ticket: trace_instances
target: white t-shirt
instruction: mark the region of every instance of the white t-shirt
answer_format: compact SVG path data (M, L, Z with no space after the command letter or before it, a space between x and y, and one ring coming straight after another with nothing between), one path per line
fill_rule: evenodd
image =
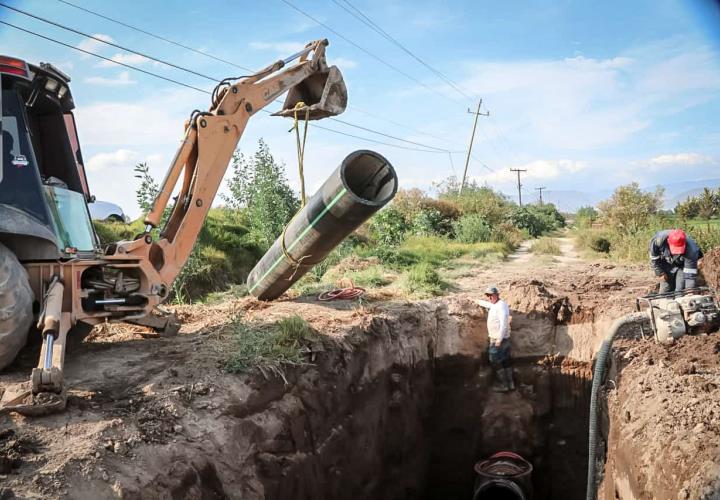
M488 301L482 300L478 300L478 303L489 310L488 313L487 323L488 335L490 339L497 340L505 339L510 337L509 307L504 300L500 299L494 304Z

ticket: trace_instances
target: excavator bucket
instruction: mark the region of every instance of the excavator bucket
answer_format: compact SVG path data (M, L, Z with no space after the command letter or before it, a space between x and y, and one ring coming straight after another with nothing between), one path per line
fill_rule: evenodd
M325 71L319 72L307 78L301 83L289 90L282 110L273 114L277 116L294 117L297 112L298 118L304 119L306 110L309 109L309 120L315 120L338 115L346 110L347 102L347 91L342 74L336 66L331 66ZM304 103L299 108L298 103Z

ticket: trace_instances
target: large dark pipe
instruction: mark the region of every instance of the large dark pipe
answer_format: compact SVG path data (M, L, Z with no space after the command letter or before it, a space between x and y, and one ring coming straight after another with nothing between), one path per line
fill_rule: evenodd
M273 300L282 294L316 264L320 262L353 231L394 197L397 190L398 180L392 165L380 154L367 150L360 150L350 154L332 174L289 224L284 233L275 242L249 274L247 284L250 293L261 300Z

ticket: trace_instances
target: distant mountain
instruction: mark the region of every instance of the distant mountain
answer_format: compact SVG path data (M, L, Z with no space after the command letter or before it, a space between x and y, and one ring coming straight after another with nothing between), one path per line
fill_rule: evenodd
M543 201L554 203L560 211L571 213L584 206L595 206L601 201L610 197L614 190L605 190L590 192L571 190L547 190L543 192ZM720 187L720 178L702 180L684 181L660 184L665 189L664 198L664 209L673 209L679 202L684 201L687 197L696 195L702 191L704 187L715 188ZM529 199L524 192L522 200L533 203L538 200L535 192ZM657 185L643 187L642 189L648 191L654 191ZM510 198L515 200L517 195L510 193Z

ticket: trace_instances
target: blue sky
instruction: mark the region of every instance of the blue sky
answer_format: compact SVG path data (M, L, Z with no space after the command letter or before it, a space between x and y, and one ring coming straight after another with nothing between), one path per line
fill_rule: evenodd
M606 189L635 180L644 185L720 177L720 19L716 3L696 1L510 1L506 2L350 0L352 4L471 95L482 97L490 118L480 117L469 177L513 194L513 168L528 168L524 183L529 198L535 186L586 191ZM349 90L349 108L341 119L412 141L453 152L451 164L448 153L411 151L311 129L306 154L306 176L309 190L316 189L348 152L366 147L381 152L397 167L402 187L431 188L432 184L454 173L461 174L472 121L467 109L476 105L330 0L288 0L355 42L424 84L407 79L278 0L248 1L163 2L72 0L80 5L247 67L258 68L295 51L310 39L329 38L328 60L342 70ZM208 109L208 96L94 58L0 25L0 53L55 64L72 77L77 119L92 191L101 199L121 204L130 214L137 215L132 168L139 161L149 161L153 173L161 179L181 138L183 122L192 109ZM11 5L210 75L225 78L241 70L90 15L55 0L2 0ZM213 86L208 82L0 8L1 20L205 89ZM251 153L262 136L277 158L287 164L289 180L297 190L295 146L288 120L260 115L251 121L239 148ZM329 128L402 146L406 144L328 121Z

